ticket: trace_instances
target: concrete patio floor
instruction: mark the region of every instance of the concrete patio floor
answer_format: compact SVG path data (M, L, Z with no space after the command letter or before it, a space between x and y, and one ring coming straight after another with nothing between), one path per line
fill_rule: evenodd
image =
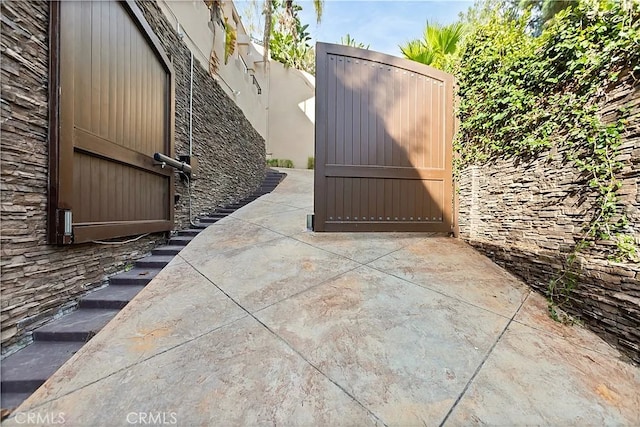
M304 230L306 214L312 212L312 171L286 170L288 177L273 191L202 232L109 324L24 403L4 425L23 425L28 416L42 424L64 420L66 425L82 426L152 424L195 426L292 425L558 425L640 425L640 369L621 361L619 353L586 329L558 324L547 317L545 299L483 256L456 239L425 234L316 234Z

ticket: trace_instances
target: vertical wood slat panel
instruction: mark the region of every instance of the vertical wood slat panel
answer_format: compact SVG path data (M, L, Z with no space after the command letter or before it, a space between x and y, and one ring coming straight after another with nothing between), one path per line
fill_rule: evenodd
M130 48L129 52L130 56L128 70L129 68L129 107L127 111L129 118L129 133L125 145L134 150L138 150L138 140L136 136L136 126L137 120L136 116L138 91L136 90L137 86L137 75L136 71L137 61L137 49L134 35L135 29L129 27L128 42Z
M446 92L443 84L441 84L439 88L439 105L437 110L439 113L438 117L439 127L438 125L439 133L439 139L437 144L439 155L439 162L438 166L441 170L445 168L445 156L446 154L444 148L446 144L445 138L446 134L445 127L445 106L446 108L445 96Z
M117 94L117 62L118 58L117 51L117 46L118 36L116 32L117 30L117 26L116 5L112 4L108 4L108 21L109 23L108 28L114 33L110 34L108 46L109 66L109 92L108 111L107 138L112 141L117 141L116 134L116 116Z
M426 95L425 86L427 78L424 76L420 76L418 87L418 94L417 92L418 100L417 107L419 112L418 116L419 118L418 122L419 126L419 150L418 159L416 165L419 168L425 168L425 154L428 144L428 117L425 113L425 97Z
M407 150L408 150L407 162L406 166L410 168L413 164L417 166L417 160L416 155L419 136L417 130L417 123L418 119L416 109L417 81L417 77L414 73L410 73L408 89L408 130L409 138Z
M394 109L389 107L394 99L395 89L394 80L394 74L379 64L377 67L381 80L381 108L376 112L379 117L378 124L378 137L382 144L383 149L382 153L383 159L383 165L388 166L392 166L393 162L393 149L389 125L394 123Z
M326 199L327 207L326 205L327 211L327 218L330 220L334 220L336 213L336 199L337 197L335 191L335 178L328 178L326 181L327 190Z
M399 218L400 221L406 221L408 216L409 194L409 188L411 185L411 180L403 180L398 182L400 187L399 196L400 201Z
M415 193L414 194L414 198L416 203L415 208L414 214L417 221L421 221L423 217L422 213L424 205L423 197L424 191L424 182L421 180L416 180L414 188Z
M344 203L344 178L335 178L336 207L336 214L338 220L345 220Z
M154 141L152 123L154 114L153 113L153 105L154 83L152 76L153 76L153 54L151 51L147 51L147 70L145 76L147 91L147 103L145 107L146 113L146 120L147 142L149 155L152 155L156 151L165 151L163 150L155 150L156 142Z
M83 211L84 204L79 203L80 198L84 197L84 195L81 190L82 190L82 175L79 173L74 173L73 179L74 183L73 206L78 206L74 213L74 215L81 217L85 215ZM74 171L79 171L83 164L80 161L79 156L75 155L73 159L74 165Z
M165 151L161 145L162 141L158 135L158 131L157 108L159 101L158 97L160 88L156 71L152 69L151 75L148 77L151 83L151 105L148 107L151 114L149 126L150 126L150 136L152 144L152 151L163 152Z
M100 78L98 81L100 96L100 111L98 116L99 122L94 130L97 135L108 139L109 125L109 119L110 65L109 44L110 46L109 21L108 15L109 13L109 6L111 2L99 2L100 7L95 8L99 10L100 18L99 55L100 61Z
M393 202L394 202L393 195L393 180L389 179L383 179L384 193L383 192L384 198L384 219L387 221L392 221L394 213L393 210L394 209Z
M388 86L389 90L385 91L392 102L387 101L388 112L385 118L386 133L388 136L385 140L385 164L389 166L400 166L399 161L401 156L402 146L402 136L400 131L402 124L400 121L402 116L402 71L393 69L388 66L383 66L384 75L389 79Z
M415 188L418 180L411 180L406 182L407 184L405 192L404 197L407 200L406 211L405 215L407 216L407 220L414 221L416 216L415 213L416 201L414 197L415 192L416 192Z
M429 195L429 182L423 179L421 187L420 199L422 200L422 204L420 214L423 222L429 219L430 200Z
M335 56L327 56L327 90L327 128L325 154L327 159L326 164L335 164L336 154L335 156L336 142L336 134L337 128L336 119L337 109L336 105L337 99L337 89L336 85L337 81L337 62Z
M379 164L378 161L377 151L378 147L376 136L377 122L377 116L375 115L377 98L376 93L379 83L376 79L377 75L369 62L367 62L366 65L367 74L372 81L366 87L367 96L368 104L367 102L368 141L369 165L375 165Z
M150 218L150 191L146 191L141 194L141 205L143 209L141 216L145 218ZM141 178L142 182L141 188L147 189L151 189L151 182L150 178L151 178L149 174L141 174Z
M92 99L90 75L86 72L86 68L91 66L84 61L74 60L75 70L74 76L76 80L75 88L75 107L74 107L76 123L87 129L91 128L91 108L87 108L87 104L93 105ZM78 36L80 40L74 40L81 46L73 46L79 54L81 51L91 59L91 24L92 14L91 3L87 2L82 2L78 5L81 9L80 26L80 34ZM71 10L77 9L73 7Z
M135 180L136 170L132 168L129 168L126 170L127 174L127 182L129 185L129 192L128 194L129 198L127 204L125 208L125 214L128 218L132 218L136 217L136 204L135 202L137 198L137 187L135 184Z
M336 79L337 77L336 86L336 146L336 155L335 164L345 164L344 151L345 125L345 116L344 111L345 107L344 103L345 95L345 88L342 82L344 78L344 58L338 56L336 59Z
M343 74L344 86L344 107L343 111L344 117L344 123L343 156L343 162L340 164L353 165L353 150L352 146L356 144L353 138L353 129L354 125L353 116L353 73L351 59L345 57L343 60L344 70Z
M143 95L141 109L141 138L143 142L143 148L142 152L152 156L153 153L148 131L149 119L149 67L149 55L150 53L148 49L143 49L141 52L143 58L141 70L141 83Z
M384 105L385 101L384 96L384 91L386 90L385 83L380 73L380 69L374 62L371 66L376 77L375 88L374 110L370 113L375 119L375 128L372 141L376 149L376 156L375 165L385 165L384 150L384 131L383 133L384 126L383 117L379 116L379 111L384 111Z
M131 66L132 62L132 43L130 43L131 35L131 27L128 23L125 16L123 19L125 47L123 53L123 60L128 65L123 67L123 90L124 94L123 103L124 106L123 111L123 139L119 142L123 145L133 149L131 142L132 137L131 134L132 88Z
M124 60L125 52L124 25L124 17L114 9L115 23L115 29L117 33L116 53L117 57L116 62L116 97L115 102L116 108L115 129L114 140L118 145L122 145L124 140L123 133L124 111L124 87L125 89L124 72L125 65Z
M342 215L343 219L350 220L351 216L353 197L352 190L353 178L342 178L343 186L343 200Z
M155 89L156 97L154 102L154 106L155 112L153 125L155 130L154 137L157 142L156 143L158 147L162 146L163 141L165 141L164 130L162 118L162 95L164 92L164 77L156 70ZM166 151L163 146L162 149Z
M353 206L352 213L355 220L359 222L363 221L365 216L367 215L368 188L365 188L364 185L365 179L358 177L354 179L353 188L354 193L356 196Z
M392 193L393 191L392 200L392 220L397 222L400 218L401 198L401 185L402 181L397 179L391 179L392 187Z
M431 114L429 114L427 123L425 125L427 137L424 145L426 151L424 161L424 167L426 168L431 167L432 144L433 138L432 125L433 127L433 118ZM423 111L430 111L431 101L431 94L432 82L430 78L426 78L424 84L424 92Z
M104 2L100 2L93 6L93 15L95 19L93 23L94 42L92 46L92 52L96 60L92 64L94 68L92 75L92 88L96 101L97 110L93 113L91 132L97 135L103 136L102 129L103 125L104 107L106 106L104 93L105 91L104 84L108 78L107 73L109 71L104 69L105 65L105 50L103 44L103 30L105 30L108 24L103 22L102 7ZM96 165L98 172L101 169Z
M361 138L361 127L360 116L361 103L360 88L361 86L359 61L352 59L350 63L350 73L352 80L352 87L351 91L352 101L352 119L353 125L351 126L352 132L352 139L353 143L351 144L352 154L352 159L351 164L356 165L361 165L361 147L362 143Z
M141 89L141 79L142 55L140 43L140 38L136 32L133 36L134 56L134 65L133 74L134 78L133 82L134 86L133 89L134 97L133 114L135 126L134 127L134 132L132 136L132 142L136 148L136 151L144 152L143 142L141 137L142 125L141 121L142 113L142 99L143 93ZM136 174L137 189L140 185L140 176ZM140 215L140 211L138 210L136 215Z
M433 88L432 105L431 111L432 111L434 122L434 139L431 146L432 146L434 153L433 166L431 167L437 168L441 168L440 157L440 151L439 146L441 139L441 131L440 116L439 111L441 94L440 90L439 83L434 82Z
M407 149L409 136L407 132L408 128L407 117L407 111L408 95L407 91L408 85L408 72L405 70L398 72L400 79L397 96L399 105L397 119L398 120L395 125L397 134L397 139L398 143L393 145L397 146L398 155L396 159L394 159L394 166L403 167L407 164L406 160L408 154Z
M359 90L360 96L359 109L360 113L359 118L360 146L361 150L360 155L360 165L366 165L370 164L369 161L368 123L368 110L369 106L368 91L366 88L368 85L368 73L364 61L358 61L358 69L359 83L364 89Z

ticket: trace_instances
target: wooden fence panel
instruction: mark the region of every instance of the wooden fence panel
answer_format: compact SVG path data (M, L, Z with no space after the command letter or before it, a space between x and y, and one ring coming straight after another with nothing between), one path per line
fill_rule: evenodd
M51 161L55 165L50 203L56 208L50 211L50 240L56 243L75 243L147 232L170 230L173 226L173 174L171 170L159 168L151 158L156 151L173 157L173 92L173 70L157 39L133 1L64 1L51 8L58 17L52 20L57 26L52 28L53 45L52 60L58 62L57 75L52 80L59 80L59 97L52 100L53 108L59 112L59 137L49 143L56 145ZM70 211L72 215L72 237L62 235L61 213Z
M453 218L452 142L454 125L453 104L453 76L418 63L370 51L338 45L318 43L316 51L316 126L315 231L431 231L448 232L452 230Z

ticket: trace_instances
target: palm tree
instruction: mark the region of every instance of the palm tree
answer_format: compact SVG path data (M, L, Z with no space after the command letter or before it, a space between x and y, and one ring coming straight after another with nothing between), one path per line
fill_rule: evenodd
M265 15L265 22L263 36L263 55L264 65L268 61L269 55L269 45L271 37L273 12L276 1L272 0L264 0L263 14ZM322 16L324 4L324 0L313 0L314 10L315 8L317 22L320 23ZM287 17L293 18L293 9L294 0L285 0L285 16ZM294 19L290 19L289 22L295 21Z
M424 31L422 39L411 40L403 45L399 46L403 54L406 58L442 69L446 66L448 60L456 52L458 43L462 37L464 28L462 23L456 23L445 25L427 22Z
M340 42L340 44L344 45L358 48L363 49L369 49L370 45L364 45L363 43L359 42L358 42L347 33L345 36L341 37Z
M403 46L400 46L401 51L405 58L428 65L432 63L434 58L434 52L425 48L422 41L416 39L408 42Z

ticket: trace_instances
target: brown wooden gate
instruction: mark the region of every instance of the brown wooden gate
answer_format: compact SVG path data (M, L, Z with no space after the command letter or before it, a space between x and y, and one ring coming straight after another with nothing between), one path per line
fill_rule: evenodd
M173 157L173 76L172 67L157 38L133 1L64 1L52 3L51 133L50 144L50 239L52 243L76 243L143 233L170 230L173 226L173 172L154 165L153 154L159 152Z
M453 223L452 142L454 130L453 97L453 76L419 63L365 50L339 45L318 43L316 50L316 113L314 231L428 231L451 232Z

